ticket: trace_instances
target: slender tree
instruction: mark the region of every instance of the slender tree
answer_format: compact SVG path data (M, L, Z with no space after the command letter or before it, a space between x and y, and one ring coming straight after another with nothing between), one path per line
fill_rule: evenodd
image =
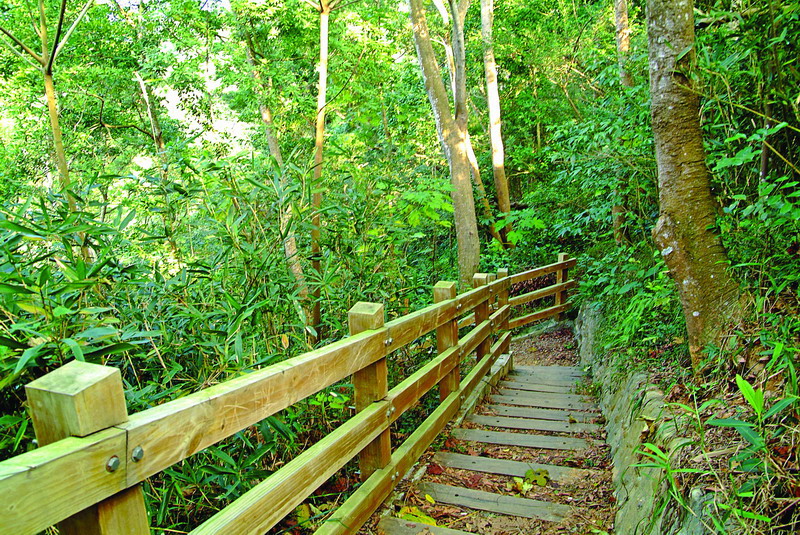
M489 127L494 181L499 211L507 216L510 212L510 200L508 184L505 171L505 156L501 130L501 113L496 62L493 41L494 0L481 0L481 31L483 46L484 67L486 84L489 115ZM510 223L501 230L503 244L507 244L507 235L512 229Z
M50 39L45 1L38 0L39 21L34 21L34 28L40 40L40 53L36 53L33 47L29 47L6 28L0 25L0 32L12 42L0 39L0 42L20 58L37 69L42 76L54 146L54 152L61 188L67 198L70 211L76 211L76 201L70 190L71 185L69 167L66 156L59 118L58 103L53 74L56 59L68 41L75 29L93 4L95 0L89 0L80 11L69 28L64 31L67 6L66 0L62 0L59 7L57 24L54 38Z
M458 252L459 278L463 286L470 287L472 277L478 268L480 253L476 214L470 178L470 166L468 152L466 82L464 36L464 21L469 4L468 0L450 0L449 5L452 24L451 38L453 53L454 112L452 113L447 93L434 52L422 0L411 0L411 20L415 43L427 94L434 114L439 139L450 169L452 189L451 196L453 203Z
M327 102L327 85L329 50L329 30L330 14L340 0L303 0L319 12L320 20L319 42L320 56L318 67L318 90L315 129L315 149L313 179L315 184L312 196L312 219L311 242L312 268L316 275L318 283L312 286L312 320L313 330L312 339L318 342L321 337L319 330L321 326L321 310L320 306L321 290L319 282L322 278L322 269L321 265L322 255L320 242L321 234L321 224L320 217L322 198L320 184L322 176L323 150L325 130L325 117Z
M627 61L630 50L630 31L627 0L614 0L615 23L616 29L616 44L620 81L622 86L628 88L633 87L633 80L626 66ZM617 201L612 208L612 223L615 242L619 245L626 240L624 225L626 208L623 194L617 186L614 191L614 195Z
M738 295L738 285L728 272L728 258L719 236L714 230L716 213L699 120L699 99L690 73L695 63L693 2L669 0L648 0L647 15L649 50L652 128L654 133L658 171L660 216L653 232L654 239L677 285L686 322L693 366L698 370L704 347L717 341L728 323L740 317L741 311Z

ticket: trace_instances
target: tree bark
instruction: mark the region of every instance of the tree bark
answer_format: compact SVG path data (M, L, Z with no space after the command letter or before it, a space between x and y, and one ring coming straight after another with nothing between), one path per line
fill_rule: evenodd
M506 216L510 213L510 198L504 163L504 148L501 130L501 113L496 61L494 53L493 40L494 0L481 0L481 31L483 43L484 68L487 92L487 100L489 115L489 127L494 181L499 211ZM513 229L509 223L500 231L502 237L501 241L506 247L510 247L506 236Z
M728 258L720 239L714 230L716 211L710 187L710 175L705 163L705 154L699 120L699 97L693 89L694 83L688 73L695 61L693 3L689 1L648 0L647 15L649 50L652 128L654 133L658 171L660 216L653 232L654 239L677 285L687 326L689 346L693 367L698 371L706 345L718 342L728 323L737 321L741 314L737 284L728 272Z
M416 48L427 94L435 117L438 136L449 165L452 187L451 196L454 207L454 217L458 251L459 278L463 288L471 288L471 280L479 265L480 247L474 201L470 179L470 167L467 149L467 113L463 24L469 1L450 0L450 10L452 18L452 41L454 61L454 89L455 113L451 113L449 101L433 49L422 0L411 0L411 19Z

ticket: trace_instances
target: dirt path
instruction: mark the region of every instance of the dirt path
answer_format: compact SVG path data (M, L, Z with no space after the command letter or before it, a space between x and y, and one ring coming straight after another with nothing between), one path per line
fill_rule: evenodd
M399 487L389 514L394 520L382 520L376 514L360 533L412 534L439 534L472 533L498 535L509 534L582 534L611 532L614 514L609 458L601 416L593 402L591 385L579 369L576 342L568 328L512 342L515 370L458 428L447 430Z

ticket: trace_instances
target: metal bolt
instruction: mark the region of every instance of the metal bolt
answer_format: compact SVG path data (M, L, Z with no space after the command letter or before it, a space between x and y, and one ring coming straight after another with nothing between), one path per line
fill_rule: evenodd
M394 342L393 338L387 338L384 343L384 345L388 347L390 345Z
M456 310L460 310L462 307L462 303L461 305L460 303L456 305Z
M388 419L391 415L392 411L390 409L386 411L386 416Z
M391 479L391 481L395 481L396 479L396 475L394 474L392 474Z
M131 456L131 458L133 462L137 462L143 459L144 455L144 452L142 446L138 446L133 449Z
M391 409L391 413L394 414L396 411L396 407L393 406Z
M399 478L399 472L395 472L394 477L395 478Z
M119 457L115 455L108 460L106 464L106 471L112 473L118 469L120 465L120 461Z

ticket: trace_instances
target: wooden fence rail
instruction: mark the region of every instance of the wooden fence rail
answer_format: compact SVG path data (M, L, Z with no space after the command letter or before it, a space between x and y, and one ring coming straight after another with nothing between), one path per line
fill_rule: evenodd
M197 528L191 533L262 533L280 521L346 463L358 456L363 483L316 532L322 534L355 533L459 409L480 393L480 383L502 355L507 354L513 328L562 313L570 307L566 292L576 285L567 275L575 260L561 254L556 263L509 276L507 270L474 276L474 288L457 296L455 283L441 282L434 287L434 304L385 324L382 304L357 303L348 314L351 337L142 412L128 416L119 369L74 361L25 386L39 448L0 463L0 534L35 534L56 523L65 534L141 534L150 533L140 484L147 478L228 437L352 375L357 414ZM431 332L437 333L437 356L393 388L388 390L387 359L392 352ZM428 418L393 451L388 427L437 385L441 402ZM557 284L509 299L512 285L552 273L557 275ZM550 296L554 296L554 305L512 319L511 309ZM465 362L473 365L463 379L460 373ZM473 327L460 337L459 327Z

